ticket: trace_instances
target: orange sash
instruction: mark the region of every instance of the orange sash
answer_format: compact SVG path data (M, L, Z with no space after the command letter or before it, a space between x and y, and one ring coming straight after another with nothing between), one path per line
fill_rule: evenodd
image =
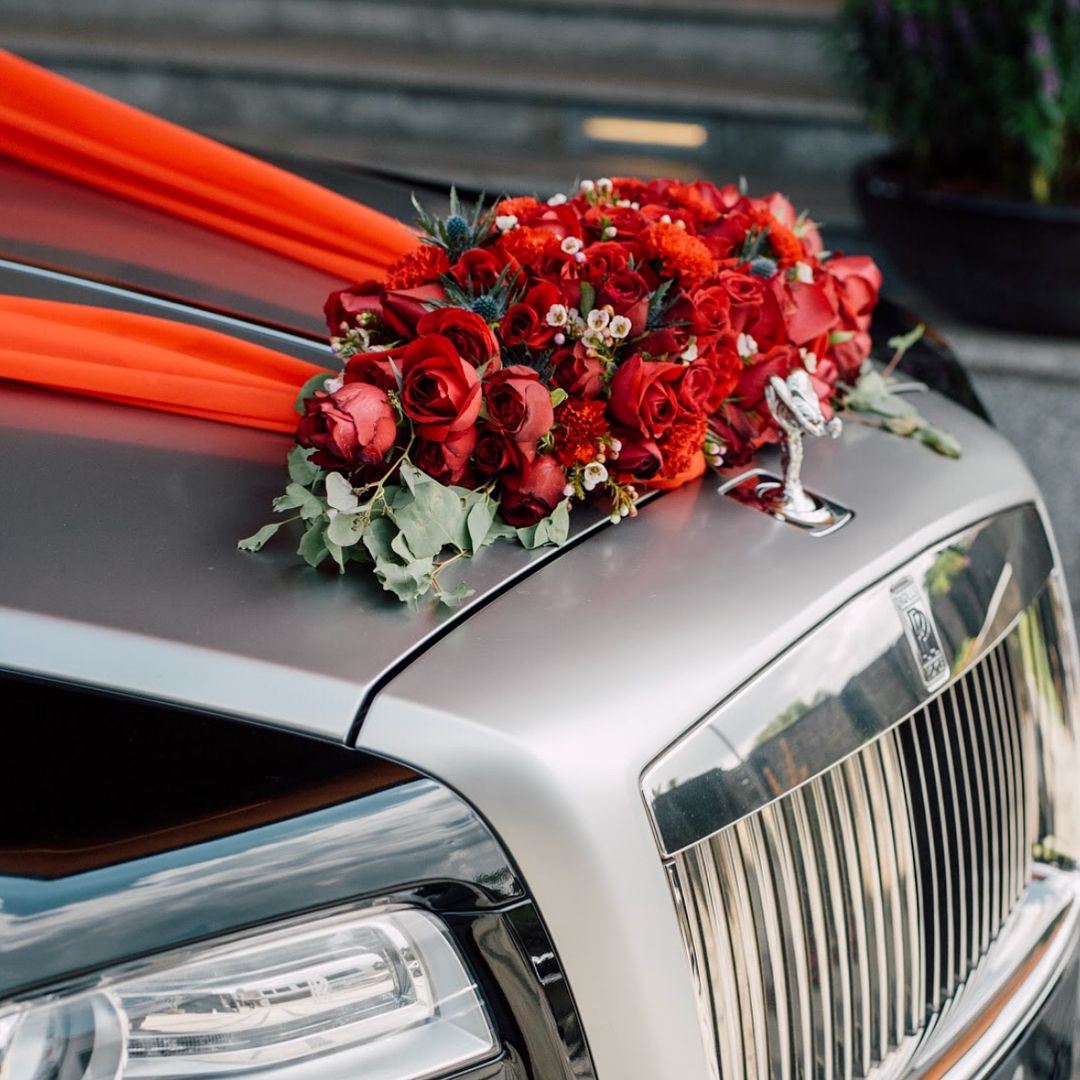
M298 419L293 407L298 388L320 369L308 363L215 331L152 317L96 307L0 295L0 377L124 403L272 431L293 433Z
M0 49L0 154L231 236L331 274L346 282L383 277L386 269L417 242L406 226L380 213L231 148L81 86Z

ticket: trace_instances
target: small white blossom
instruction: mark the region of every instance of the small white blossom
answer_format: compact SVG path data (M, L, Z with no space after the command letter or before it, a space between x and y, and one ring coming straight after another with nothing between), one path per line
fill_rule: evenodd
M794 271L796 280L805 284L812 284L814 280L813 269L808 263L802 262L795 263Z
M551 306L546 314L546 321L549 326L556 327L561 327L566 325L569 315L568 311L565 305L556 303Z
M562 205L567 202L567 196L563 193L556 193L547 200L547 204L554 207Z
M660 221L665 224L670 224L672 221L671 215L666 213L661 216Z
M575 489L572 484L567 484L563 489L562 494L566 497L573 497L576 493Z
M613 225L608 225L603 231L603 239L613 239L617 234L617 228Z
M597 331L603 331L608 327L612 317L611 311L605 307L601 308L595 308L589 312L587 319L587 323L590 330Z
M328 505L333 509L346 513L352 512L358 509L359 501L351 485L345 477L339 472L330 472L326 478L326 497Z
M631 201L630 205L631 209L636 210L640 210L640 203L636 201Z
M586 179L580 181L580 191L588 193L594 191L596 186L592 180Z
M332 394L341 389L344 385L343 379L335 377L329 379L323 384L323 388L328 394Z
M556 345L561 346L565 344L567 339L565 333L559 331L554 336L554 341Z
M608 472L604 464L597 461L593 461L586 465L582 471L582 480L583 486L586 491L591 491L608 479Z
M606 177L601 177L596 182L596 187L602 194L610 194L613 189L613 183L611 179Z
M629 336L632 326L632 322L626 316L620 315L616 315L611 320L608 329L611 337L617 340L622 340Z
M583 241L577 237L569 236L561 242L561 249L565 254L575 255L582 251L583 245Z
M746 361L758 353L758 345L755 339L750 335L742 332L738 337L737 342L737 349L739 356Z
M495 223L498 230L503 233L513 230L518 224L518 219L516 215L511 214L509 215L500 215L496 217Z
M812 374L817 370L818 358L815 352L809 350L804 347L799 350L800 357L802 360L807 371Z
M631 200L623 198L616 202L617 207L622 208L631 208Z
M597 330L590 329L583 334L581 340L587 349L602 349L606 343L602 333Z
M685 231L687 227L685 219L680 218L675 221L676 227L680 229Z
M687 362L692 362L698 358L699 352L696 340L692 340L687 348L680 354L680 358Z
M574 257L575 261L582 264L586 262L586 257L584 253L579 251Z

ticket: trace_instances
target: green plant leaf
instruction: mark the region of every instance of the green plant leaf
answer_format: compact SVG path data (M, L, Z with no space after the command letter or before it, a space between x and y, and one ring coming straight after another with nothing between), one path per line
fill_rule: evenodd
M309 461L309 456L316 452L314 449L295 446L290 451L288 457L288 467L290 479L296 483L309 487L319 478L322 472L320 468Z
M901 356L916 344L923 336L925 332L925 325L920 323L916 327L906 334L895 336L887 340L887 345Z
M399 535L399 531L391 519L385 516L378 516L373 519L364 533L363 539L366 548L374 561L392 559L394 554L392 546L393 540Z
M524 547L531 550L546 545L560 546L567 538L569 530L569 499L563 499L551 514L533 526L516 529L517 537Z
M299 509L302 517L309 521L314 520L324 515L326 506L322 499L300 484L294 482L287 485L285 493L274 500L273 505L274 509L279 512L291 509Z
M405 536L414 555L419 558L436 556L446 545L465 551L469 543L465 509L461 498L451 489L439 483L425 473L404 463L401 470L402 477L413 497L413 502L394 506L390 514Z
M585 318L593 308L595 304L595 288L588 282L582 281L580 289L579 312Z
M475 594L475 590L471 589L467 584L461 581L453 590L438 590L437 595L439 602L452 609L459 607L468 599Z
M305 411L304 401L314 396L316 392L321 391L328 380L335 377L335 373L331 371L321 371L306 380L298 392L294 407L297 413L303 415Z
M431 558L413 560L404 564L385 559L376 559L374 572L384 589L392 593L402 602L414 602L429 590L434 563Z
M329 554L325 540L327 526L325 521L317 520L305 531L300 541L297 552L310 567L317 567Z
M485 496L474 501L467 514L468 550L473 554L486 544L492 542L493 537L489 539L495 519L495 503Z
M327 542L342 548L347 548L363 540L365 531L364 524L365 515L361 510L350 513L336 513L330 521L325 534Z
M272 538L285 522L279 522L265 525L252 535L237 542L237 548L242 551L249 552L259 552L267 541Z

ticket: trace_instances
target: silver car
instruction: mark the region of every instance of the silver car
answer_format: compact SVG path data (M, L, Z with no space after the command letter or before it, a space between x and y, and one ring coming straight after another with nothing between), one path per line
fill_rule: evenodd
M0 661L5 719L0 814L0 1079L17 1080L212 1077L350 1080L704 1080L708 1078L1067 1077L1077 1072L1078 884L1077 654L1063 580L1040 494L1017 454L986 424L946 356L924 354L924 381L939 377L953 396L921 391L920 410L963 443L959 462L866 426L807 449L806 484L854 514L843 527L820 536L723 495L739 471L648 500L632 524L575 514L575 532L560 550L487 549L469 569L477 594L462 610L406 612L367 581L300 568L285 545L254 560L233 551L279 486L281 437L6 384L0 390L4 522L0 588ZM5 230L1 291L140 311L221 331L319 362L318 307L265 261L223 286L220 242L44 188L12 169L0 170L5 203L43 231ZM370 203L403 214L405 189L354 173L337 181Z

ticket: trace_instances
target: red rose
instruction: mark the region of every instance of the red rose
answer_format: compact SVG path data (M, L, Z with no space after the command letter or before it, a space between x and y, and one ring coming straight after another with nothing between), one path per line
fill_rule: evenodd
M396 349L355 354L346 362L342 381L347 385L355 383L364 383L379 387L384 390L398 390L398 382L392 366L392 361L400 374L404 346Z
M762 407L765 395L765 389L774 374L784 380L797 364L799 359L797 350L789 346L781 346L772 349L744 368L736 388L736 396L742 409L752 411Z
M405 412L418 426L418 434L421 438L442 441L449 435L473 426L479 413L481 402L480 380L475 368L462 359L450 340L440 335L426 335L413 342L404 350L402 364L403 385L402 406Z
M582 237L581 219L576 209L569 202L553 207L545 203L539 203L534 207L524 210L518 216L520 225L530 229L548 232L560 242L568 236Z
M636 239L649 224L639 210L627 207L607 205L591 207L584 215L584 226L603 239L603 231L605 227L612 227L616 230L614 235L615 239Z
M620 424L655 438L663 433L673 422L678 412L678 406L675 385L681 377L684 368L680 364L643 360L640 354L636 354L621 365L612 380L610 388L610 407L612 415Z
M360 326L368 326L371 319L381 322L383 318L382 305L382 286L378 281L370 280L331 293L325 302L324 312L330 336L338 336L348 329Z
M466 250L450 270L450 274L463 289L470 289L475 292L482 292L492 289L508 261L494 251L480 248Z
M794 344L802 346L827 333L835 326L838 314L836 304L823 285L789 281L779 277L773 283L773 292L779 306L789 338Z
M566 480L565 474L555 457L549 454L544 454L524 463L520 471L506 473L502 479L503 494L500 505L500 514L507 523L516 528L526 527L534 524L550 514L562 499Z
M753 416L745 412L741 404L725 404L710 417L710 428L723 444L724 465L736 466L743 465L750 461L757 447L760 432Z
M827 284L832 284L839 305L840 320L837 329L854 336L834 346L832 352L844 381L853 381L870 351L871 344L869 332L873 310L876 305L882 280L880 271L870 258L864 256L834 257L825 266Z
M299 446L316 449L310 460L322 468L350 470L381 461L394 444L397 433L394 411L384 390L361 382L340 388L331 395L320 392L305 400L305 412L298 424L296 439Z
M513 466L520 466L522 459L520 452L507 439L501 432L485 424L480 430L477 442L473 454L473 461L478 472L485 476L491 476Z
M624 269L611 274L597 292L596 300L597 306L611 305L615 314L624 316L631 321L630 336L637 336L645 329L648 313L650 291L646 282L640 274L630 269Z
M630 247L618 241L608 241L593 244L585 249L586 260L583 267L586 278L595 285L600 284L612 274L628 267L631 254Z
M622 445L614 464L619 476L647 480L657 475L663 464L663 457L656 441L635 431L616 429L614 433Z
M440 334L452 342L461 357L477 368L487 364L487 373L497 370L499 363L499 348L495 334L481 316L461 309L444 307L428 311L417 323L417 335Z
M711 342L701 351L698 362L707 364L712 369L714 378L713 387L705 406L706 414L712 413L722 405L734 392L743 369L743 363L737 351L734 335L726 334Z
M450 434L443 441L419 439L413 452L414 464L443 485L460 485L467 471L470 457L477 443L478 435L477 428L473 426Z
M594 399L600 397L603 389L603 364L598 358L588 356L585 348L579 344L571 348L559 349L551 355L553 370L552 381L555 386L564 390L572 397L577 398Z
M535 370L522 365L514 365L499 371L486 382L485 391L489 424L504 433L515 442L531 449L539 438L550 430L554 422L554 415L550 393Z
M446 300L445 290L438 284L427 284L404 290L386 290L383 299L383 310L385 319L396 331L399 337L405 338L415 336L418 320L431 308L433 302Z
M691 296L694 308L694 318L693 329L699 334L724 332L729 326L732 304L730 291L722 285L709 285L695 289Z
M555 333L555 328L547 324L546 315L551 307L562 302L562 296L558 287L546 280L531 288L525 295L520 303L514 305L506 312L500 325L500 336L506 345L525 345L531 348L540 348L548 344Z
M635 345L643 355L655 358L661 358L667 356L678 356L688 348L690 335L686 326L666 326L650 332Z
M707 414L715 389L717 377L712 367L703 359L699 358L684 369L681 380L678 385L678 400L683 408L696 415L702 416Z

